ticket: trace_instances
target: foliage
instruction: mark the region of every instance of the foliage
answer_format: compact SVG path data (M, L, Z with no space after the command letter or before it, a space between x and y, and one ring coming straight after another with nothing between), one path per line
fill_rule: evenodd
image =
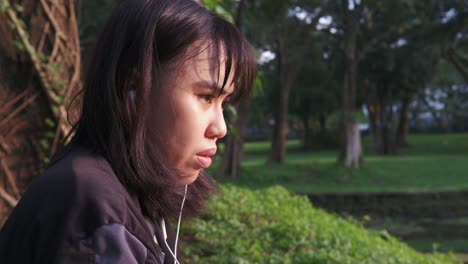
M117 4L118 0L99 0L91 1L77 0L77 10L79 23L80 45L81 43L82 54L83 58L87 58L90 55L92 48L95 44L96 39L97 35L102 29L106 20L110 14L113 7Z
M434 76L431 83L419 92L415 102L413 103L412 114L415 117L412 126L413 131L433 131L456 132L462 132L467 130L468 126L467 122L468 118L468 106L467 102L468 92L468 86L464 84L464 80L460 73L455 70L452 64L445 60L441 60L436 67ZM420 117L418 120L417 116L426 113L431 113L430 119L426 121Z
M208 9L221 16L227 20L233 23L234 19L232 15L234 13L233 10L233 6L235 1L231 1L213 0L204 0L202 1L204 5L204 6L208 8Z
M201 219L195 221L183 231L186 240L191 242L183 247L186 258L185 262L196 263L341 263L455 263L453 256L436 253L427 255L418 253L386 232L365 230L360 223L351 220L347 220L313 207L306 197L290 195L284 188L278 186L262 190L255 191L230 185L226 185L221 188L222 193L211 201L208 213Z

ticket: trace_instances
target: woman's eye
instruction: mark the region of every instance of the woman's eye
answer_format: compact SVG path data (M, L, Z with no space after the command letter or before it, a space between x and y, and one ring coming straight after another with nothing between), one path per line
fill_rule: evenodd
M199 95L199 96L201 99L202 100L208 103L211 103L214 97L214 95L212 94L202 94L204 95Z

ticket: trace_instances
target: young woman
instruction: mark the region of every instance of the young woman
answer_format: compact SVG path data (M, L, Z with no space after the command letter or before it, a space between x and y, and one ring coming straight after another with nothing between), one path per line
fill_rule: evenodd
M178 243L179 228L182 217L194 217L201 211L208 197L213 193L214 184L202 171L211 165L211 158L216 152L216 141L227 133L223 113L223 105L230 101L235 101L249 96L256 69L256 62L251 47L235 27L191 0L123 0L114 10L99 39L85 78L80 116L75 128L75 133L63 154L52 163L46 172L32 183L0 232L0 263L180 263ZM178 226L175 230L168 224L169 220Z

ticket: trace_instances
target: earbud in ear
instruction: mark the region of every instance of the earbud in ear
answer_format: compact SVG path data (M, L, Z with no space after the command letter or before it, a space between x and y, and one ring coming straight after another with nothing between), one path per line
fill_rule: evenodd
M136 101L135 103L136 98L135 100L136 96L136 91L133 89L128 92L128 97L129 95L130 100L135 107Z

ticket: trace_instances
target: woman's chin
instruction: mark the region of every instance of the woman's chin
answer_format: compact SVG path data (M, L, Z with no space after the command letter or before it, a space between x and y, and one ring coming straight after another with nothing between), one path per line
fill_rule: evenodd
M200 173L200 170L198 170L191 173L189 173L183 176L182 181L183 184L188 185L193 183L198 177Z

